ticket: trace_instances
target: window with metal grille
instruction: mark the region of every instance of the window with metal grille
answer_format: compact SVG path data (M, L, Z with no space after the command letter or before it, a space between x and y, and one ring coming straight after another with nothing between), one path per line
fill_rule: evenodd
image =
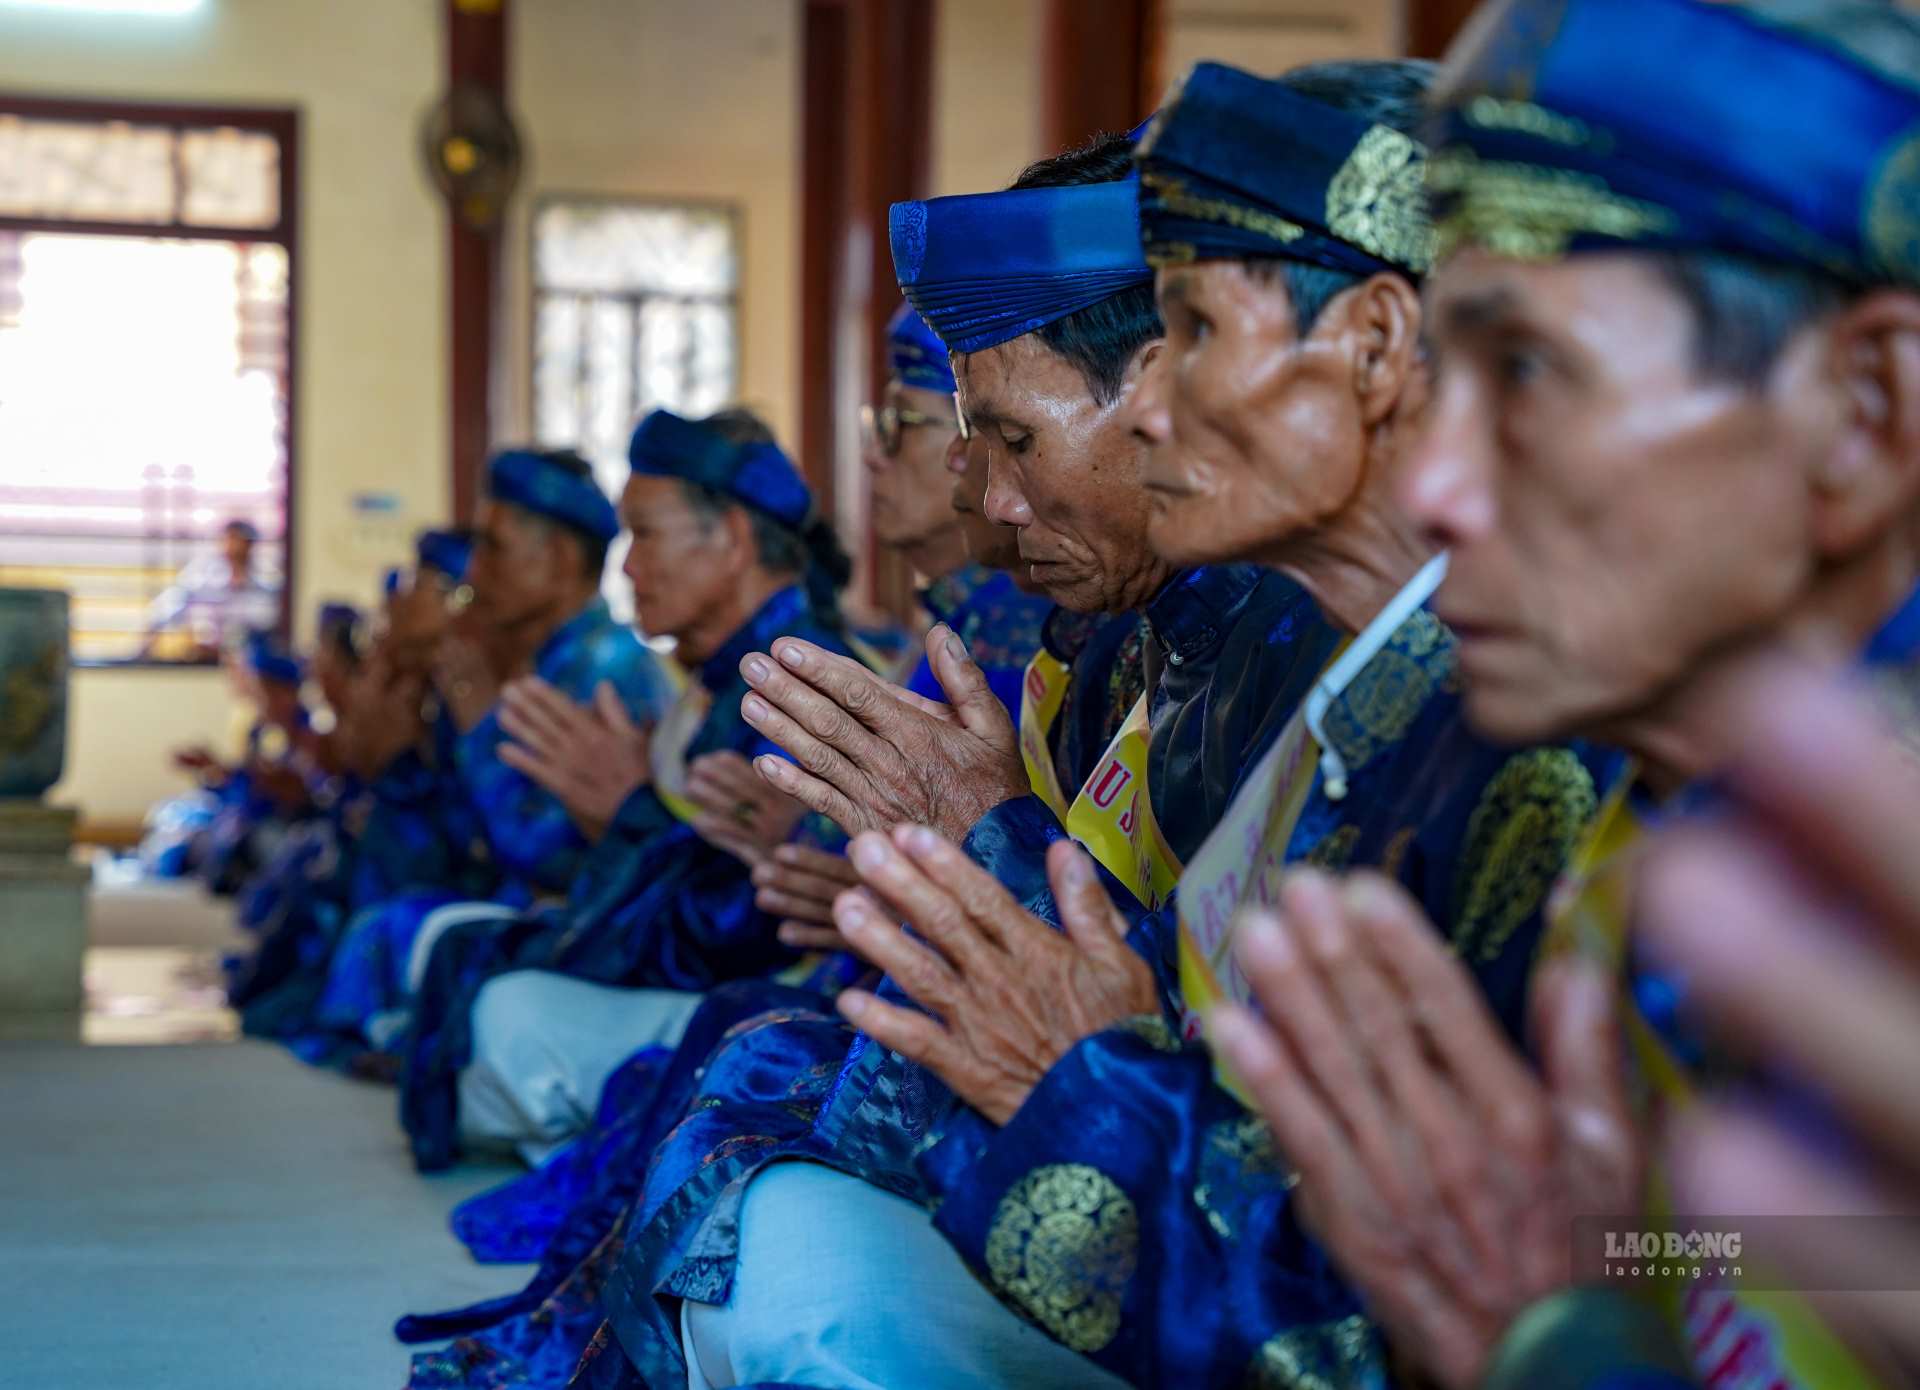
M738 387L738 229L733 210L711 205L553 196L540 200L533 212L531 241L533 301L532 386L534 433L543 446L577 448L594 466L602 485L616 495L626 479L626 449L635 420L656 407L694 416L710 413L734 401ZM622 617L630 616L630 596L618 579L618 552L609 565L608 597Z
M73 594L74 658L87 663L206 660L247 626L285 625L293 424L297 114L291 111L141 106L0 96L0 584L66 588ZM222 558L223 536L232 521L256 530L251 579L243 583Z

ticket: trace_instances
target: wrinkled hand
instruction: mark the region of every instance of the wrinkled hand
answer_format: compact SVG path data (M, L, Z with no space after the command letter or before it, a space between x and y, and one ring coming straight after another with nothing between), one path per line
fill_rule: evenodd
M600 682L591 707L575 702L538 677L524 677L509 683L501 699L501 726L513 741L500 744L500 759L555 795L588 839L598 840L631 793L651 782L649 731L635 724L610 683Z
M1265 1015L1224 1004L1211 1019L1212 1040L1254 1096L1298 1176L1300 1211L1399 1349L1448 1388L1475 1386L1512 1319L1537 1299L1572 1282L1572 1220L1576 1215L1638 1213L1643 1159L1628 1104L1613 983L1600 965L1569 961L1549 966L1530 1000L1545 1076L1510 1045L1470 976L1404 890L1378 875L1358 875L1345 883L1302 870L1283 885L1280 916L1251 913L1241 920L1236 953Z
M403 753L419 744L426 733L421 711L426 685L425 677L415 672L391 671L383 661L356 678L354 693L340 729L343 761L360 776L369 781L379 776Z
M464 733L478 725L501 696L500 683L480 642L469 636L450 632L436 643L432 664L433 682L457 727Z
M806 807L759 776L744 756L729 750L700 756L689 763L686 795L702 812L691 822L696 832L709 843L754 867L766 862L777 846L784 844L806 812Z
M844 854L827 852L807 845L793 844L777 847L768 860L754 867L752 874L757 906L763 911L781 916L777 935L784 944L797 949L815 951L840 951L853 949L834 923L833 905L841 894L860 885L858 873Z
M1920 1098L1910 1071L1920 1052L1920 865L1912 835L1920 820L1920 769L1865 700L1804 676L1769 670L1729 694L1722 716L1742 747L1726 780L1740 811L1712 823L1683 826L1656 840L1641 871L1640 924L1651 951L1685 981L1687 999L1722 1039L1774 1076L1790 1076L1822 1098L1822 1110L1843 1131L1842 1142L1807 1122L1804 1105L1760 1110L1711 1100L1678 1125L1667 1142L1678 1210L1733 1216L1842 1214L1909 1217L1920 1210ZM1910 1221L1780 1222L1765 1252L1809 1288L1852 1286L1908 1292L1813 1295L1824 1313L1869 1359L1920 1369L1920 1295L1911 1292L1920 1249Z
M1076 1043L1125 1019L1160 1010L1157 986L1148 964L1123 940L1127 929L1084 852L1067 840L1049 847L1048 872L1066 930L1061 933L1020 907L1008 892L953 845L925 827L899 827L889 836L867 832L856 839L849 853L867 887L839 897L834 916L852 949L883 970L933 1017L854 989L837 996L842 1015L886 1046L931 1069L959 1096L997 1125L1012 1118L1047 1071ZM912 924L917 941L895 924L899 918Z
M763 755L754 766L769 782L837 823L849 836L906 822L929 825L956 843L988 809L1030 790L1012 722L957 636L940 624L928 636L931 665L950 703L930 702L878 677L858 663L797 639L784 638L772 645L772 656L749 654L740 668L755 692L742 699L746 721L795 760Z

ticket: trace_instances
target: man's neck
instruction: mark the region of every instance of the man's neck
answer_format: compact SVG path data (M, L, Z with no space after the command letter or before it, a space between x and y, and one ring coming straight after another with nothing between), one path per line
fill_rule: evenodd
M968 560L964 531L955 519L954 523L916 541L900 546L898 551L916 574L926 580L936 579L960 569Z
M1340 512L1323 525L1291 538L1258 557L1261 563L1280 570L1303 586L1330 621L1352 634L1361 631L1414 576L1433 554L1433 549L1391 504L1388 495L1391 470L1387 461L1371 460L1360 489Z
M511 655L516 668L527 665L559 630L584 610L597 596L597 590L578 585L556 594L551 601L534 609L517 621L505 627L501 634L502 643Z
M703 615L687 630L677 635L675 655L680 664L691 673L722 650L735 633L745 626L772 596L796 582L794 576L772 574L755 565L720 603Z
M1725 745L1720 696L1726 685L1767 660L1785 659L1835 670L1854 661L1872 636L1920 585L1920 522L1890 534L1864 553L1821 570L1799 597L1775 621L1723 643L1641 711L1609 721L1592 735L1632 753L1639 761L1642 779L1656 795L1666 795L1714 773L1735 750Z

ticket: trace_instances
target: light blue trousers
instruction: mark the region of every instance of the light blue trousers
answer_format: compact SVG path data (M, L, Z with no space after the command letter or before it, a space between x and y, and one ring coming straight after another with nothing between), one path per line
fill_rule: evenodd
M683 1303L682 1332L689 1368L689 1390L720 1390L767 1381L840 1390L1124 1390L1124 1383L1024 1322L975 1279L920 1206L835 1170L806 1162L782 1162L760 1172L747 1189L741 1216L739 1258L729 1304Z

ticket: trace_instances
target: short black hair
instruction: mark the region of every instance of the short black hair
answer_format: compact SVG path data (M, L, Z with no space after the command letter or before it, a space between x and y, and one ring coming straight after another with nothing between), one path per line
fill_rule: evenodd
M577 540L582 549L582 573L598 584L603 576L609 549L608 542L579 528L547 516L527 512L531 519L563 529ZM593 466L573 449L536 449L526 451L574 476L598 487Z
M1344 60L1309 64L1284 73L1276 80L1289 90L1372 123L1421 140L1427 117L1425 102L1437 67L1421 60ZM1279 282L1288 290L1297 336L1303 338L1311 332L1321 313L1336 296L1369 277L1273 257L1249 258L1248 273L1269 283Z
M1035 330L1045 345L1072 363L1082 376L1095 402L1110 404L1120 392L1128 365L1141 347L1165 335L1150 281L1111 296ZM1014 190L1121 182L1132 172L1133 141L1126 135L1102 134L1081 147L1029 165L1009 187Z
M1738 253L1713 250L1662 250L1645 253L1658 276L1687 303L1693 326L1692 354L1695 368L1705 378L1751 387L1760 385L1778 359L1781 350L1799 330L1840 309L1860 293L1860 289L1822 271Z

